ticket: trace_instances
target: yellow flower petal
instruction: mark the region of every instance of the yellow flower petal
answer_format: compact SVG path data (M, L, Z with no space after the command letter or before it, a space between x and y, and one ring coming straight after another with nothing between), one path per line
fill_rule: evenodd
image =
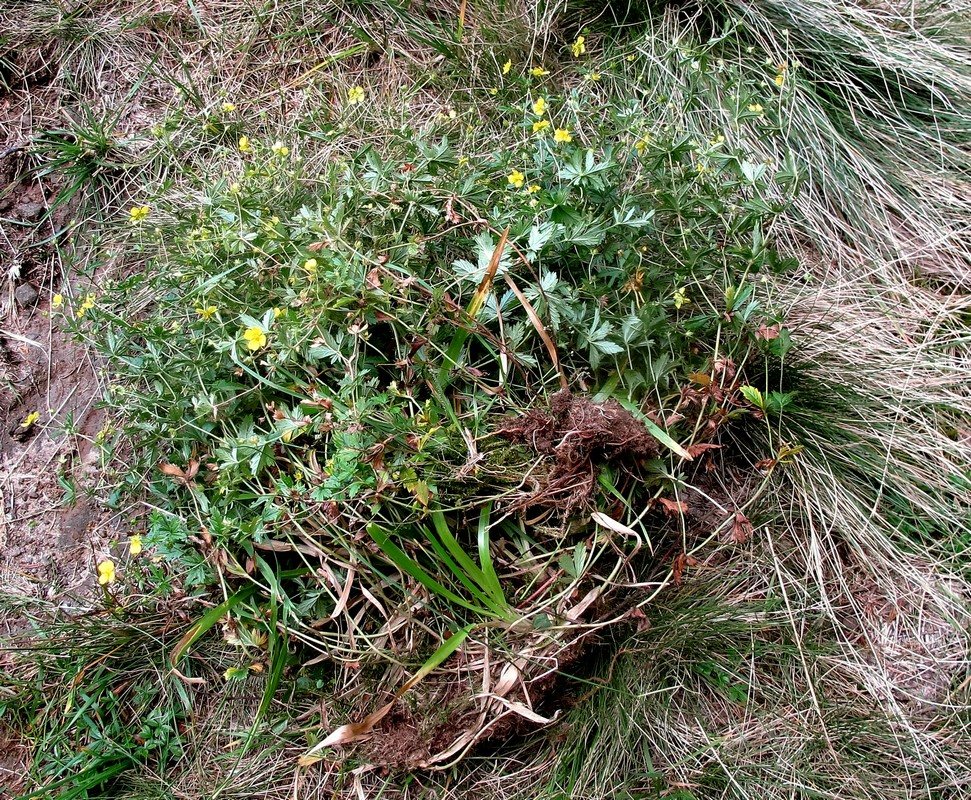
M143 548L142 544L142 540L140 536L136 535L129 538L129 548L131 556L136 556L141 553Z

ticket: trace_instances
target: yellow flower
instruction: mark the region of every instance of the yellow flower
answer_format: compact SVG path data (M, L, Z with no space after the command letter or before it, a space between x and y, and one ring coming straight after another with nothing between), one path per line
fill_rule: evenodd
M284 157L288 155L290 151L288 147L281 141L277 140L271 147L272 153L277 156Z
M244 153L248 153L252 151L252 147L249 138L246 136L241 136L238 141L238 148L240 152Z
M747 110L752 113L757 114L763 114L763 108L761 104L755 103L748 105Z
M554 141L558 143L568 143L572 142L572 136L567 129L557 128L554 132Z
M507 177L508 183L513 187L518 189L523 187L525 180L525 175L521 172L517 170L513 170Z
M577 37L571 48L573 56L578 58L586 52L585 43L585 37L581 35Z
M53 296L51 302L51 306L54 308L62 308L64 301L63 295L58 293Z
M545 130L550 127L550 121L543 119L545 120L538 120L532 124L532 129L533 133L539 133Z
M534 184L527 187L527 193L531 195L541 191L541 186Z
M363 87L356 85L348 91L347 100L348 105L354 105L363 102L365 98L365 93Z
M634 147L638 154L638 155L642 155L647 147L649 143L649 137L641 137L636 143L635 141Z
M255 326L251 326L244 331L243 336L247 347L251 352L255 352L265 346L267 341L267 337L265 332L261 327Z
M40 414L36 410L29 413L21 424L21 427L25 429L29 428L37 422L40 418Z
M210 305L205 307L196 307L194 312L206 321L211 320L217 312L217 307L213 305Z
M303 267L311 276L315 275L319 265L315 258L309 258L304 262Z
M512 60L507 60L502 67L502 74L507 75L510 71L512 67Z
M549 71L541 67L535 67L530 69L530 75L537 77L542 77L550 74Z
M275 319L279 318L284 312L281 308L277 307L274 307L271 309L272 311Z
M77 317L82 317L96 305L96 296L92 293L87 293L77 312Z
M545 98L539 97L533 102L532 107L534 114L541 117L545 114L547 106Z
M100 585L105 586L116 581L116 572L114 563L110 560L104 560L98 564L97 568L98 574L98 581Z
M600 80L602 76L600 72L592 72L585 75L585 79L592 82L596 82Z
M241 184L238 182L231 183L229 188L231 193L238 194L241 190Z
M148 218L151 210L150 206L146 205L132 207L129 212L130 221L136 224Z
M139 555L142 551L142 540L140 536L137 535L130 537L129 542L130 553L133 557Z
M686 290L684 286L676 290L673 295L674 304L676 309L681 309L687 301Z
M230 113L236 110L236 106L232 103L227 101L221 104L221 108L222 112L226 113Z

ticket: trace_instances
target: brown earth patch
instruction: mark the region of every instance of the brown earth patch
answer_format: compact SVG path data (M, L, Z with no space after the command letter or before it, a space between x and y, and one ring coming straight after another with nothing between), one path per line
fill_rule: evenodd
M67 223L70 207L51 208L57 186L31 175L20 152L0 158L0 256L3 266L0 323L0 500L4 509L0 524L0 578L8 590L31 596L52 598L81 589L91 576L96 551L106 551L107 544L101 532L107 518L95 502L86 496L86 489L94 485L96 453L91 445L101 424L101 412L93 407L99 389L94 365L84 348L59 328L50 300L61 287L63 272L56 241Z
M565 518L589 504L595 484L597 462L608 462L636 464L659 454L658 442L638 419L613 399L598 404L587 397L573 394L566 389L552 396L548 410L535 409L502 425L496 433L511 442L527 445L539 454L552 457L553 463L542 485L517 503L521 506L553 506Z

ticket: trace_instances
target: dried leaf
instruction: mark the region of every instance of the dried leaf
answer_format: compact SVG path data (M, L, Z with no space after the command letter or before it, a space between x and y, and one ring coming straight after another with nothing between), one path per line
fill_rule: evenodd
M637 532L631 528L615 520L600 511L591 513L591 519L597 524L612 531L628 536L639 538Z
M770 326L763 324L757 329L757 338L767 341L773 340L778 338L780 334L780 326L777 324Z
M682 501L678 501L667 498L660 497L656 500L663 508L665 512L671 516L676 516L687 513L688 507L686 503Z
M741 512L736 512L733 522L731 536L731 540L736 543L740 544L744 543L750 539L753 533L753 527L751 522L748 517Z
M712 450L719 449L723 446L721 445L710 443L699 443L690 445L685 448L693 458L695 458L703 453Z
M559 374L561 389L568 390L569 384L561 367L556 347L535 310L507 272L504 276L507 284L514 293L526 312L531 323L543 342L551 358L553 364Z

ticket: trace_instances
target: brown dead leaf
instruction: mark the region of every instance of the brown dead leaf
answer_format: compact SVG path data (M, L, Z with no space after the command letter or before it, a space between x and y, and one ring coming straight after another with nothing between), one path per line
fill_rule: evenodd
M687 513L688 509L687 504L683 501L672 500L668 498L658 497L657 501L668 515L672 516L676 516Z
M672 564L672 576L676 586L680 587L685 570L690 567L696 567L699 563L696 558L686 553L682 552L675 557Z
M191 484L199 469L200 463L198 459L190 459L188 466L188 470L184 470L176 465L166 462L162 462L159 466L160 471L164 474L175 479L177 482L187 486Z
M753 533L753 527L751 522L748 517L739 511L735 515L732 526L731 537L731 541L740 544L744 543L750 539Z
M721 445L710 443L697 443L688 446L685 448L692 458L696 458L705 452L713 450L719 449L723 446Z
M763 324L759 326L756 334L757 338L767 341L773 340L778 338L780 334L780 326L777 324L770 326Z

